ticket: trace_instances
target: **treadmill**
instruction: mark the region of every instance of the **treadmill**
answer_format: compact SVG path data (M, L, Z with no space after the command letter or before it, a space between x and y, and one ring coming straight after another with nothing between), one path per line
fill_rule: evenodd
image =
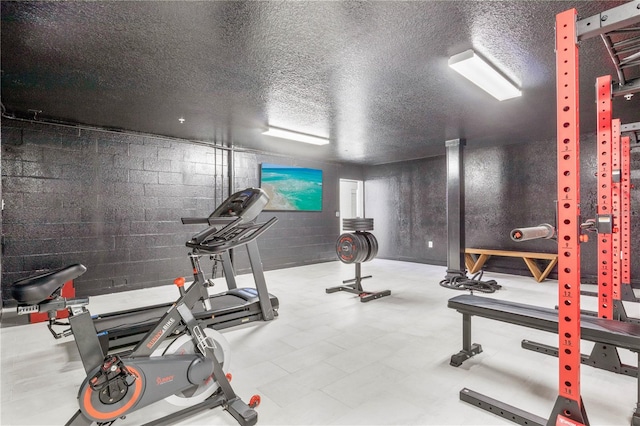
M199 260L203 256L215 257L215 261L221 262L229 291L211 295L206 303L194 306L194 316L207 326L219 330L255 321L271 321L278 315L279 302L277 298L268 292L256 239L277 222L276 216L263 223L256 223L256 218L270 200L267 195L261 188L247 188L232 195L226 200L207 218L181 218L183 224L208 224L207 228L192 237L185 245L192 249L189 255L193 268L194 280L204 281L206 286L212 286L214 282L205 279ZM136 345L157 322L172 304L168 303L92 316L93 320L104 353L116 353L124 351ZM230 250L242 246L246 246L256 288L237 288ZM180 334L185 330L179 326L175 334ZM179 287L182 294L184 288Z

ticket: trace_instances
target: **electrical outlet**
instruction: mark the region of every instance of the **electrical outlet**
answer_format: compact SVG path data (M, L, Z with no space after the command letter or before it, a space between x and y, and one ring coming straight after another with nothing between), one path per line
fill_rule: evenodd
M432 241L428 241L428 248L433 248L433 243Z

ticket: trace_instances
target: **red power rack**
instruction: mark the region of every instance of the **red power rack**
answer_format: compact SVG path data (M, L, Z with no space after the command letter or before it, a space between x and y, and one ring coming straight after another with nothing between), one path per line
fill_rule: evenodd
M614 119L612 122L612 152L611 161L613 174L611 175L612 197L612 252L611 289L614 300L620 300L621 294L620 288L621 280L620 247L621 249L621 232L619 224L621 208L621 190L620 173L621 169L620 146L620 120ZM613 310L611 304L607 307L609 315L600 317L610 319L614 318L612 314Z
M596 83L597 105L597 170L597 214L599 218L608 218L609 224L613 224L613 202L612 197L613 193L612 182L612 113L611 76L598 77ZM614 261L613 238L612 232L598 234L598 315L602 318L613 318L612 269Z
M450 365L458 367L466 360L482 352L482 347L471 340L471 317L477 316L558 333L558 348L523 340L523 348L558 356L558 396L548 419L540 417L467 388L460 390L461 400L518 424L556 426L584 426L589 424L581 395L580 369L583 359L590 365L639 378L638 389L640 394L640 378L635 368L621 364L619 358L602 362L602 358L616 358L618 346L637 352L640 361L640 327L636 324L614 321L616 304L627 287L628 276L629 244L629 189L628 148L620 148L620 121L612 119L612 97L629 95L634 91L640 91L640 79L628 79L614 87L610 76L598 78L597 85L598 210L596 219L582 222L580 207L580 186L579 41L601 35L615 64L619 65L620 44L610 37L616 32L626 30L628 26L640 23L640 0L635 0L582 20L577 20L577 11L573 9L557 14L556 20L557 176L558 310L469 295L451 298L447 305L463 315L463 349L451 357ZM580 307L581 267L580 244L588 239L583 231L598 231L599 317L583 316ZM580 351L581 338L595 343L591 356L583 356ZM640 426L640 396L632 418L632 425ZM625 74L620 70L619 77Z
M627 294L631 295L631 300L635 299L631 286L630 262L631 250L631 240L630 235L631 229L630 225L631 215L631 200L630 165L631 161L630 154L630 137L626 136L621 138L622 161L621 162L621 208L620 219L621 245L620 255L621 261L621 298L626 300L624 296Z
M558 223L557 232L559 261L558 259L559 312L558 324L559 346L559 390L552 416L576 424L587 424L586 415L580 394L580 276L580 170L579 139L579 73L576 20L577 14L575 8L556 15L556 77L557 109Z

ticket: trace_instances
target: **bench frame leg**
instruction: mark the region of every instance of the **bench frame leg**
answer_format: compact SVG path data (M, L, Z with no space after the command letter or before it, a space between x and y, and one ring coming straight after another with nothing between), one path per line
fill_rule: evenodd
M569 424L589 425L583 403L580 408L575 401L562 397L558 397L554 406L551 416L547 419L541 417L513 406L474 391L464 387L460 392L460 400L465 402L520 425L535 426L556 426L559 424L558 420L563 419ZM637 426L633 422L631 426Z
M455 367L459 367L463 362L472 357L482 352L482 348L480 344L471 343L471 315L463 313L463 345L462 349L459 353L452 355L450 361L450 365Z
M640 298L636 297L634 292L633 289L630 284L624 284L624 282L621 286L621 300L625 301L634 302L640 302Z
M578 405L576 401L558 396L550 417L546 419L513 406L479 393L464 387L459 394L460 400L521 425L538 426L556 426L559 419L564 419L575 422L579 425L589 425L586 412L583 404ZM456 367L460 366L464 361L481 352L482 348L479 344L471 344L471 314L462 313L463 317L463 349L457 354L452 355L450 364ZM640 380L638 380L638 403L632 418L632 426L640 426ZM640 352L637 360L640 364Z
M572 424L589 425L589 423L584 405L580 396L580 405L574 400L560 396L558 396L550 417L546 426L555 426L563 423L560 423L560 419L566 420L574 422L572 423L568 422L564 424Z
M459 394L460 400L487 411L520 425L537 426L543 426L547 424L548 420L538 416L479 393L467 388L463 388Z
M590 355L581 354L581 364L608 371L633 377L638 377L638 368L635 366L623 364L620 359L617 347L596 342L593 347ZM558 347L535 342L526 339L521 342L521 348L548 355L558 357Z

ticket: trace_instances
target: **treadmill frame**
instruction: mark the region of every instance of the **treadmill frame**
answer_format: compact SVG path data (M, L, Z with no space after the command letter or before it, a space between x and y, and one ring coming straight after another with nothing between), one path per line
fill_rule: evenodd
M220 254L229 291L209 296L209 300L226 295L231 295L248 300L244 293L255 289L238 289L229 250L242 245L246 247L255 283L259 309L252 309L255 301L243 305L241 310L234 306L228 310L213 310L209 307L205 307L202 312L193 313L197 319L207 326L218 330L258 320L269 321L276 317L279 304L278 299L268 293L261 260L256 239L276 222L278 218L274 217L268 221L260 224L245 224L236 227L241 230L234 241L227 241L222 245L210 245L206 242L198 243L192 241L186 244L194 250L189 255L193 269L194 282L205 282L205 277L198 259L203 255ZM138 343L156 322L158 318L154 317L148 321L125 324L119 327L99 332L98 337L105 353L117 353L125 351ZM117 317L122 317L147 311L163 309L163 312L170 308L171 304L161 304L151 306L93 316L94 324L102 320L112 320ZM220 230L216 234L229 232L229 228L233 229L237 223L231 223ZM174 333L179 336L185 327L178 327Z

